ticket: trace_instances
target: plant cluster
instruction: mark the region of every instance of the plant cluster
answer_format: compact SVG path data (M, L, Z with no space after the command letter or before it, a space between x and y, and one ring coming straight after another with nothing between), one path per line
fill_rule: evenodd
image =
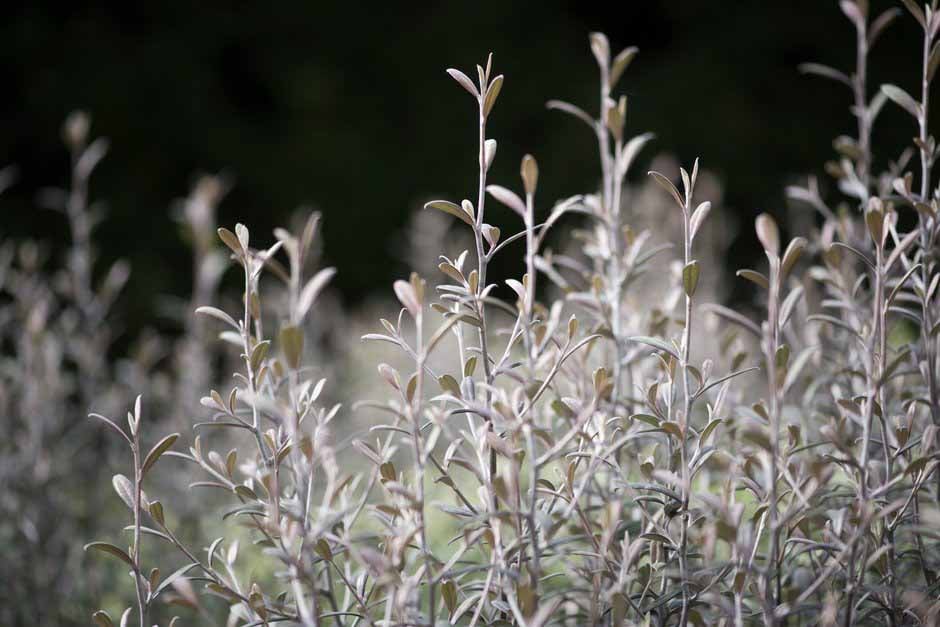
M97 624L149 624L161 600L187 607L206 622L224 606L231 625L552 625L936 624L940 610L940 516L937 261L939 190L932 172L938 149L929 127L929 91L940 59L938 4L903 3L922 31L922 78L916 98L897 85L868 86L867 56L898 10L871 17L866 0L843 0L839 5L857 32L857 66L851 74L813 63L803 69L851 87L858 136L836 138L837 159L826 166L836 190L811 180L788 191L795 203L818 211L818 229L786 242L770 214L759 215L754 228L767 262L737 274L753 285L757 315L704 301L700 287L714 269L701 262L699 238L713 211L697 192L699 161L673 177L650 171L682 228L672 245L650 245L651 233L631 227L635 212L624 192L626 179L651 134L627 135L627 99L615 91L638 51L631 47L614 54L605 35L589 36L600 75L596 115L563 101L547 104L585 124L598 140L599 187L550 205L538 195L539 165L530 154L521 159L519 183L495 184L488 177L498 146L487 130L504 83L489 57L472 78L455 68L447 72L470 96L478 141L477 185L468 199L432 200L425 208L447 214L469 235L470 249L439 257L436 276L413 275L392 285L401 308L362 339L392 346L396 365L377 364L386 396L352 406L371 426L345 440L339 425L349 410L322 400L326 381L316 376L303 330L334 270L309 268L317 215L296 232L278 229L271 244L258 245L245 226L217 231L241 275L242 299L236 310L199 306L240 361L231 383L202 397L206 418L187 451L172 450L178 436L154 437L138 401L125 423L95 415L130 451L131 469L112 481L127 509L129 541L86 545L121 561L134 580L135 602L119 619L99 610ZM228 534L199 549L181 537L174 505L145 490L154 474L176 464L200 475L193 487L227 498ZM915 123L914 146L882 166L874 158L871 129L887 103L897 104ZM521 250L519 275L497 284L488 271L493 257ZM148 564L145 541L180 559L169 576ZM520 229L505 236L487 217L508 209ZM556 253L548 246L569 229L578 245Z

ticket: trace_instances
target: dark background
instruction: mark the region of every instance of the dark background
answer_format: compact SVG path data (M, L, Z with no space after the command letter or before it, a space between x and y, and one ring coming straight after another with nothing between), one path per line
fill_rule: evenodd
M187 293L191 260L168 209L200 172L228 171L236 185L221 207L221 223L246 222L261 243L299 204L311 204L325 213L326 261L340 269L335 283L350 304L407 272L392 241L410 213L431 197L472 198L476 175L475 116L472 99L443 72L447 66L471 70L491 50L506 81L487 134L500 142L491 180L517 187L519 158L528 151L537 156L541 170L539 194L542 204L595 186L597 167L593 137L578 122L543 107L548 98L562 98L596 112L597 70L586 41L590 30L607 32L614 54L629 44L641 47L618 89L629 95L628 132L656 131L657 139L643 157L670 151L687 164L697 156L724 180L727 204L745 221L761 210L786 211L782 188L798 176L820 171L836 134L854 133L848 88L797 72L799 62L816 61L846 69L854 63L854 30L833 2L818 0L560 2L544 1L363 3L357 2L214 2L75 4L43 2L7 7L0 29L0 162L18 165L20 181L3 199L2 234L36 236L60 247L66 241L65 220L35 205L39 187L67 182L68 157L58 137L61 121L70 110L84 108L93 114L93 133L110 137L112 149L93 179L93 197L107 201L108 218L96 233L102 258L129 257L134 269L126 309L131 327L147 322L156 295ZM920 28L905 12L874 50L870 84L892 81L914 91L919 73ZM889 104L876 131L876 159L893 158L915 133L909 119ZM749 228L737 236L731 266L747 263L755 250ZM873 12L892 5L873 1Z

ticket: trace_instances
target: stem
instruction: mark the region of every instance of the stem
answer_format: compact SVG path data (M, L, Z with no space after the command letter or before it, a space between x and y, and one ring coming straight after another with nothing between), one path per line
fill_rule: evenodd
M146 607L140 563L140 550L141 522L140 518L142 483L139 432L139 416L135 416L135 426L133 436L133 447L132 445L135 478L134 485L134 542L132 559L134 564L135 585L140 627L145 627L146 621Z
M612 402L615 408L619 397L622 375L622 332L621 328L620 259L619 209L621 180L618 176L615 184L614 160L611 153L609 133L605 120L605 113L610 95L610 83L609 68L602 64L600 68L600 106L599 117L595 124L602 174L601 209L605 222L608 227L608 243L610 258L607 268L608 298L610 306L610 325L613 338L613 355L612 359L613 375ZM619 153L620 141L616 146Z
M245 270L245 281L244 304L242 337L244 357L250 392L252 396L251 402L252 416L252 430L256 438L258 447L266 466L269 465L267 454L262 435L258 409L255 400L257 390L250 357L252 352L251 337L251 311L250 306L252 290L251 271L250 263L247 251L244 258Z
M860 155L857 161L856 173L867 191L870 184L871 154L871 117L867 100L867 71L868 41L867 24L863 21L856 27L857 33L857 40L856 71L853 77L853 89L858 127L858 146Z
M921 328L926 368L926 380L928 391L931 420L934 425L940 425L940 400L937 385L936 362L936 338L932 337L930 332L933 326L933 318L927 291L934 272L928 252L932 250L935 219L925 216L922 212L918 212L920 235L920 245L923 256L921 270L921 305L923 322ZM927 151L927 143L929 136L928 122L930 78L928 72L933 37L928 24L924 31L922 51L921 98L917 119L919 132L919 153L921 165L920 201L929 204L930 187L933 156ZM936 502L940 505L940 475L938 475L937 490L935 496Z
M528 515L528 523L530 539L530 548L532 559L528 566L530 575L530 584L534 597L538 599L538 589L541 571L539 541L536 527L537 489L539 466L537 461L535 443L531 426L527 424L524 429L529 458L530 505Z
M682 507L681 514L681 531L679 553L679 563L682 592L682 604L679 625L685 627L688 621L689 601L687 550L688 552L689 494L691 489L687 453L687 442L690 426L692 401L689 378L690 345L692 334L692 297L690 291L686 289L685 308L685 321L682 346L683 389L684 399L683 417L684 421L681 430L680 456L682 467L681 484ZM692 262L691 254L690 204L692 189L686 192L686 202L683 211L684 269Z
M875 296L876 320L876 331L878 346L878 357L876 375L877 394L881 412L880 419L885 467L884 483L887 484L894 475L892 459L888 438L889 436L887 418L887 399L885 387L884 375L887 358L887 315L884 290L884 249L879 245L876 250L876 267L878 273ZM889 547L887 555L887 586L890 603L889 621L891 625L897 624L899 618L896 614L895 565L896 555L894 530L886 521L882 523L882 544Z
M768 304L768 336L765 340L765 360L768 374L771 453L769 474L768 499L770 537L769 558L766 568L764 593L769 596L771 603L770 611L765 616L765 624L776 625L774 611L779 599L779 530L777 504L777 482L779 447L779 392L777 382L776 353L779 342L779 333L778 306L781 278L779 259L774 261L770 268L770 286ZM773 586L776 579L776 592Z
M481 356L487 384L492 383L492 376L489 357L484 304L479 296L486 285L486 277L488 257L484 254L482 236L487 168L486 169L485 140L486 118L483 108L483 102L481 98L479 120L479 178L476 217L476 223L473 229L478 262L478 277L477 292L475 296L477 311L481 324L479 331ZM487 391L487 400L491 392Z
M532 328L536 289L536 280L535 257L537 253L534 229L534 199L532 193L526 193L526 213L524 218L526 234L526 300L524 308L525 326L525 337L527 345L527 354L531 376L535 376L536 347L532 335Z
M417 497L419 503L420 535L425 564L425 575L427 582L429 597L429 624L433 626L436 620L436 608L435 579L433 574L431 552L428 544L425 508L425 478L424 467L426 462L421 433L420 417L423 392L425 355L423 345L423 310L419 309L415 317L416 335L416 352L418 356L416 363L416 383L413 403L409 404L409 410L411 414L415 455L415 465Z

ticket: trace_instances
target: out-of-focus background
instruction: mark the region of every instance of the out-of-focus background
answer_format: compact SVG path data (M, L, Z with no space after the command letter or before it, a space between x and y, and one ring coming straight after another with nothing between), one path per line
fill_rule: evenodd
M167 209L199 172L228 172L234 185L219 212L222 224L244 221L266 235L300 204L313 204L325 214L326 258L340 269L336 282L346 299L359 301L407 270L390 237L429 196L465 197L474 189L474 110L469 97L443 73L448 66L470 70L490 52L506 82L489 132L501 145L492 180L515 183L520 157L528 151L537 157L543 174L539 194L548 202L591 186L597 175L592 137L578 123L544 107L545 100L558 97L597 111L596 66L585 41L590 30L606 31L615 50L635 44L641 52L620 83L629 98L628 131L654 131L658 139L646 155L668 151L685 163L697 156L725 182L726 204L743 217L784 208L783 184L831 157L831 138L853 130L847 88L797 72L799 62L818 61L849 70L854 58L854 32L834 2L816 0L705 2L546 2L357 3L353 2L218 3L29 3L5 7L0 32L0 162L18 165L21 181L5 195L3 232L62 241L62 226L35 206L37 188L66 180L67 158L58 141L58 126L69 111L79 108L92 112L95 132L111 139L113 150L94 177L96 196L107 202L108 218L97 233L105 258L128 258L136 270L125 311L130 327L150 323L154 295L186 292L191 272ZM916 87L918 49L909 24L889 28L872 59L871 85L887 79ZM913 130L901 112L889 106L877 133L907 141ZM755 251L746 234L735 241L735 251ZM873 12L892 5L874 0Z
M121 569L90 562L80 545L101 537L119 543L126 513L109 488L112 474L127 471L127 454L84 417L91 410L120 419L139 392L154 434L179 430L187 447L193 423L207 418L198 401L212 385L229 390L232 353L212 342L218 329L193 320L196 305L238 306L237 276L223 273L225 256L215 242L215 225L249 224L253 243L271 244L273 227L296 224L298 206L311 206L324 214L317 263L339 269L307 332L312 360L331 381L326 397L345 404L344 425L367 420L347 408L368 393L380 355L357 339L398 308L389 301L390 282L416 268L434 280L437 253L459 254L462 241L446 220L419 211L426 199L472 197L476 182L476 116L471 98L443 72L453 66L468 72L492 50L495 70L507 77L487 133L500 143L490 181L517 188L521 155L532 152L540 162L539 205L545 213L554 200L594 189L599 175L594 138L579 122L544 107L554 97L597 113L597 69L586 42L589 31L607 32L614 52L631 44L641 49L617 90L629 96L627 133L656 132L629 181L638 225L652 227L666 240L673 217L660 192L647 189L644 174L652 160L669 174L700 156L707 171L703 194L716 202L705 265L729 270L749 264L758 252L747 225L761 209L787 216L784 185L822 169L837 135L854 133L848 88L797 72L797 64L813 60L847 70L854 61L854 31L834 2L816 0L699 2L542 2L406 3L35 3L5 6L0 29L0 168L0 208L0 431L0 625L85 625L96 607L121 608L131 584ZM90 119L88 139L108 137L108 153L91 174L88 202L70 217L47 207L67 197L48 188L84 192L85 180L70 180L73 164L61 138L63 121L76 109L90 114L71 118L73 135ZM871 63L871 88L888 79L913 90L920 72L914 22L906 14L880 40ZM888 106L876 129L876 160L891 160L914 132L907 117ZM213 501L180 498L174 505L181 534L201 547L218 534L196 514ZM714 299L749 300L749 287L716 278L708 287ZM156 493L183 494L191 477L170 475L153 485ZM514 233L514 215L493 203L486 220ZM517 259L496 260L492 281L521 273ZM790 210L784 225L814 219L806 208ZM873 1L873 13L892 5Z

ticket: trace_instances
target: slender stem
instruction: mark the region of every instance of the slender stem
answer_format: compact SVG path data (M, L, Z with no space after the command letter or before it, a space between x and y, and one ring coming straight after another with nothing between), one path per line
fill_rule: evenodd
M535 442L531 425L527 424L524 427L524 433L528 450L529 462L530 499L527 524L529 529L530 541L530 550L532 559L528 567L530 575L530 585L533 595L538 598L538 591L541 572L541 561L538 535L536 525L536 520L538 485L539 466L537 460Z
M856 26L857 35L856 42L856 70L852 81L858 129L858 146L860 155L857 161L856 173L867 191L870 185L871 157L871 115L867 100L867 75L868 39L867 24L864 20Z
M612 357L613 385L611 397L615 407L621 391L622 367L621 297L620 284L620 229L619 212L621 180L615 176L615 163L611 152L610 135L605 121L606 111L610 97L610 79L609 68L602 64L600 70L599 116L595 124L602 175L601 210L608 229L608 245L610 258L606 267L611 332L613 339L613 353Z
M259 415L255 398L257 392L251 360L252 345L251 340L251 302L252 288L250 259L246 250L244 262L245 266L244 308L243 315L242 339L244 358L251 397L250 402L252 413L252 429L256 439L259 450L266 466L269 464L266 448L264 444Z
M768 335L765 339L765 358L768 380L770 431L770 441L771 445L768 484L769 557L765 572L765 594L770 602L770 607L765 616L765 624L776 625L776 620L774 611L779 600L775 585L779 588L779 529L777 503L777 483L779 448L779 392L777 379L776 352L779 342L779 317L778 312L781 277L779 259L770 268L770 285L768 303Z
M133 447L132 445L134 468L134 496L133 500L134 510L134 542L132 559L134 564L134 573L139 620L140 627L146 627L146 607L140 561L141 516L142 484L141 462L139 432L139 416L135 416L136 423L133 432Z
M423 310L419 308L415 317L416 339L416 352L418 356L416 363L416 385L412 403L408 404L412 422L412 433L415 452L415 467L417 496L419 507L418 513L420 520L420 535L425 567L425 577L427 581L429 600L429 624L433 626L436 620L436 605L435 582L432 566L433 562L428 541L426 518L425 477L424 467L426 463L423 439L421 433L421 411L423 394L425 354L423 344Z
M681 519L681 531L679 553L679 563L682 593L682 604L679 625L683 627L687 624L690 600L688 582L688 554L689 494L691 489L687 447L688 433L690 428L692 401L689 373L690 347L692 334L692 294L686 288L685 307L685 320L682 345L683 399L683 417L684 423L681 427L680 458L682 466L681 473L681 484L682 508L680 513ZM691 253L690 202L692 190L687 190L686 201L683 212L684 269L692 262Z
M860 463L860 475L859 496L861 503L867 504L869 493L869 458L871 445L874 405L878 392L878 372L879 368L876 362L884 357L872 355L867 384L866 399L863 421L863 433ZM880 344L879 337L884 298L882 265L883 261L883 247L876 242L875 296L873 306L873 342Z
M526 193L526 211L524 219L526 234L526 296L523 313L525 318L525 336L527 347L527 356L529 363L530 373L534 378L535 370L536 348L532 334L532 327L536 293L536 277L535 258L537 253L534 226L534 199L532 193Z
M921 299L923 322L921 326L926 364L926 374L932 422L936 425L940 425L940 403L937 390L935 340L930 334L933 323L933 318L927 291L932 275L933 265L928 255L931 247L933 225L934 220L919 212L921 243L921 249L924 255L921 271L922 286ZM932 39L930 32L925 29L922 51L921 104L918 115L919 141L919 151L921 167L920 198L922 202L929 203L932 163L933 157L928 151L929 131L928 126L929 94L930 80L928 73Z
M481 357L487 384L492 383L492 376L489 356L485 314L485 309L480 293L485 289L487 272L488 259L483 250L482 227L484 215L484 211L486 180L487 173L485 147L486 137L486 119L481 98L479 120L479 165L478 192L476 212L476 223L473 229L478 263L478 280L477 291L475 295L478 316L481 322L479 332ZM487 390L487 399L490 394Z

